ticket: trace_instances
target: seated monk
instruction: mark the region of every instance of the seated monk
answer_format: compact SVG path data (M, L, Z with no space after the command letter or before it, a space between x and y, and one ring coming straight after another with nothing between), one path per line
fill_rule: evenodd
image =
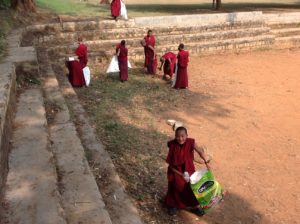
M165 80L167 74L168 75L172 78L175 71L176 61L176 54L175 54L171 52L166 52L160 59L161 62L160 71L163 67L163 73L164 73L163 77Z
M67 61L67 63L66 63L69 70L69 75L68 77L70 82L73 87L81 87L85 85L85 81L83 73L83 68L86 67L88 61L87 56L87 47L83 42L82 38L80 36L78 39L78 46L76 50L75 51L76 56L75 57L76 60L72 61Z

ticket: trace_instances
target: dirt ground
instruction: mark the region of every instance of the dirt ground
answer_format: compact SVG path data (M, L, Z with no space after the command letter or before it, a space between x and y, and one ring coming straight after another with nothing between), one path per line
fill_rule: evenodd
M182 105L177 111L167 111L164 117L177 118L184 122L188 128L190 136L195 138L199 143L207 146L213 154L214 160L212 166L215 175L228 191L228 195L218 210L211 213L200 222L195 223L281 223L300 223L300 191L298 187L300 176L299 172L300 122L300 74L300 50L278 51L255 52L237 55L219 56L212 56L200 58L192 58L189 69L190 73L190 90L193 94L191 98L186 100L186 105ZM194 223L186 221L183 223Z
M256 51L242 54L220 55L191 58L189 67L190 89L174 91L162 80L132 72L127 83L121 84L118 80L103 74L93 80L92 86L86 89L78 89L77 93L88 114L93 122L121 177L127 191L134 200L145 223L222 224L250 224L254 223L293 224L299 223L300 217L299 161L300 133L300 75L300 49L296 50L268 51ZM176 217L169 217L161 204L167 187L166 176L166 165L163 160L167 154L166 142L173 137L174 133L166 123L166 119L175 119L183 122L189 131L189 136L195 138L199 145L205 145L213 157L212 168L216 177L228 192L220 206L201 219L183 210Z

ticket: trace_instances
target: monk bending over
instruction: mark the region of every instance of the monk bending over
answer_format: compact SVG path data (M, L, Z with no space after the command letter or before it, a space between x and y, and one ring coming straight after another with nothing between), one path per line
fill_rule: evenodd
M85 85L85 81L83 73L83 68L87 66L88 59L87 52L87 47L83 42L83 40L80 36L78 39L78 46L76 50L75 51L76 56L75 57L76 60L67 62L67 66L69 70L69 75L68 77L70 82L73 87L81 87Z
M176 63L176 54L175 54L171 52L167 52L167 53L163 55L160 59L161 62L160 71L163 67L163 74L164 72L163 78L166 79L166 76L169 75L171 79L172 78L175 71Z

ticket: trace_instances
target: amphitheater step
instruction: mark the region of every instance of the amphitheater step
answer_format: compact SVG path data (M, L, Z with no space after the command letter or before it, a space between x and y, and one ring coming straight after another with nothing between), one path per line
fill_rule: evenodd
M57 186L57 176L55 171L55 167L53 163L53 156L51 152L48 148L48 138L47 123L45 115L44 103L41 91L37 89L27 90L20 95L19 101L17 105L17 111L14 123L15 129L13 135L13 140L12 149L9 156L9 171L7 181L5 197L5 201L8 205L7 217L7 223L22 223L29 224L34 223L57 224L63 224L67 223L64 217L64 213L60 203L60 198Z
M211 54L219 52L228 51L236 51L249 50L262 47L263 48L271 46L274 41L274 35L262 35L257 37L247 38L240 38L217 41L203 42L204 43L192 42L185 44L186 48L190 53L190 55L194 55L194 56L206 54ZM89 53L89 62L100 62L105 61L110 59L114 53L113 47L111 50L95 51ZM142 47L138 47L134 48L129 48L129 59L132 61L138 61L143 60L144 56L144 51ZM166 52L169 51L177 52L178 44L158 46L156 47L156 51L158 56L160 56ZM66 52L60 51L59 53L58 51L51 56L57 58L62 61L67 57Z
M270 30L267 28L255 28L251 29L246 29L230 30L226 31L201 33L189 34L164 35L161 35L156 38L156 46L167 45L171 42L174 43L182 43L197 42L199 43L213 41L230 39L248 37L252 37L261 35L266 33ZM95 41L86 41L88 48L93 51L97 51L102 49L113 48L121 41L119 40L97 40ZM128 48L136 47L140 47L140 41L143 37L138 38L126 39Z
M70 43L70 40L76 41L77 36L82 36L86 40L104 40L119 39L138 38L136 37L142 38L146 34L147 30L146 28L132 27L128 28L102 29L80 31L74 32L63 32L51 34L42 35L38 35L36 39L36 44L52 44L56 45L58 41L61 44L66 43ZM205 26L185 27L155 27L151 28L156 36L187 34L192 34L222 31L227 31L241 29L247 30L253 28L264 28L263 24L259 23L242 23L244 24L236 23L227 23L222 25Z
M278 48L286 48L299 47L300 45L300 35L294 35L296 36L279 37L275 38L275 47Z
M266 25L272 29L280 29L295 28L299 28L300 26L300 22L285 22L281 23L274 23L268 24Z
M275 37L282 37L293 36L300 35L300 28L287 28L283 29L275 29L271 30L271 34L275 35Z
M249 49L265 44L270 45L274 40L274 35L257 35L259 36L239 38L221 40L217 40L202 42L185 42L186 47L192 55L199 55L203 53L212 53L216 51L225 50L238 50L244 48ZM114 53L115 45L110 43L112 47L106 48L111 50L102 50L99 48L94 47L89 47L89 59L91 60L102 61L106 59L111 57ZM67 46L60 46L51 49L49 53L53 58L59 58L62 60L68 56L73 54L73 49ZM136 46L138 47L129 48L129 58L136 60L143 59L143 47ZM171 45L157 45L156 50L157 54L160 55L168 51L177 51L179 41Z
M73 224L83 223L94 224L110 224L112 223L93 175L91 171L85 155L85 151L77 134L75 126L70 118L70 114L65 101L61 93L56 79L51 67L48 65L44 65L40 67L42 71L46 70L44 88L47 107L49 111L56 111L49 124L50 140L52 145L52 149L55 155L59 180L60 191L62 198L62 205L65 211L67 217L68 223ZM47 58L44 54L43 59L47 62Z

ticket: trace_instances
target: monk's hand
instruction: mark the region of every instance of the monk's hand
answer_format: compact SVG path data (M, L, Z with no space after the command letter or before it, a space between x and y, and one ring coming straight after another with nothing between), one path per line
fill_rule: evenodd
M184 172L183 175L184 180L188 183L190 182L190 177L188 173L189 172Z
M211 170L210 161L205 161L205 163L207 170Z

